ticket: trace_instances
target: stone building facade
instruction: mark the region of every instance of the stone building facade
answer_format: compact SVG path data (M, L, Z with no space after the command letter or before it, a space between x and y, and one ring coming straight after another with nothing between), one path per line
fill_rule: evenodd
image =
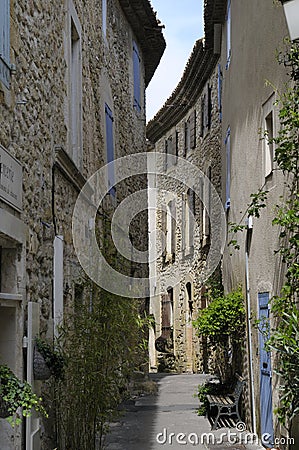
M279 386L281 381L273 371L273 361L264 349L263 336L252 324L252 317L260 318L266 315L272 325L271 298L279 294L284 281L285 270L280 257L275 252L279 246L279 229L271 224L275 214L275 205L280 204L285 194L285 178L274 162L275 146L270 146L262 136L266 132L270 138L277 136L279 125L277 100L280 93L285 91L288 78L285 66L277 64L277 50L284 50L284 38L289 36L281 2L266 1L207 0L204 10L205 38L205 51L213 54L213 69L204 71L198 62L194 69L193 79L197 79L196 90L193 84L196 100L179 94L192 85L190 78L192 62L199 47L199 43L195 48L180 84L171 97L148 125L147 132L149 140L155 145L156 164L153 157L152 165L160 170L164 163L166 177L161 182L158 176L150 176L150 186L173 190L169 176L173 168L165 164L165 155L174 142L178 142L175 152L184 157L184 125L188 120L193 108L200 112L204 86L212 85L212 103L212 123L216 123L216 114L221 114L221 123L203 139L199 136L190 160L205 171L205 163L214 160L216 170L212 170L212 181L220 193L227 223L232 222L246 226L246 231L238 234L239 251L229 246L224 246L221 268L224 291L228 293L242 286L246 312L246 349L243 362L239 369L246 381L242 397L244 419L249 429L261 436L267 432L270 437L267 447L274 447L274 437L287 436L287 431L279 426L274 410L279 402ZM166 326L173 330L173 347L169 352L175 354L178 370L196 370L203 367L199 355L192 354L189 336L195 331L188 331L189 298L194 299L194 313L201 307L201 286L195 282L204 261L204 255L199 249L196 275L184 280L187 268L184 264L183 217L180 196L188 193L181 189L178 193L171 215L177 219L174 236L175 258L168 258L168 267L163 262L163 250L156 263L150 263L151 285L151 306L157 325L151 336L151 363L153 368L157 368L157 350L154 343L156 339L163 335L163 309L170 311L165 319ZM261 187L269 191L266 206L262 210L259 218L248 217L246 211L251 199L249 194L258 192ZM150 215L150 230L160 229L166 231L166 247L170 221L163 223L163 210ZM153 194L152 207L161 208L173 200L164 196L156 199ZM174 275L173 287L168 282L167 271L171 267ZM200 343L194 339L192 349L200 350ZM174 270L178 260L181 264L182 274ZM204 142L208 142L208 154L204 153ZM293 426L294 434L299 427L296 421ZM198 134L201 126L199 118L196 129ZM216 94L216 81L218 77L218 98ZM228 241L236 235L227 234ZM161 339L157 347L163 350ZM200 238L197 242L200 250Z
M147 137L154 146L152 162L153 167L149 169L149 193L150 235L152 240L150 248L155 249L156 253L152 255L150 265L151 290L150 309L155 318L156 327L150 336L150 358L151 370L175 370L181 372L201 372L207 370L207 355L204 341L197 336L191 321L197 317L198 311L206 306L206 300L204 284L201 274L204 272L211 243L211 233L215 233L210 224L211 194L210 182L220 195L221 181L220 151L221 143L221 115L219 99L219 87L221 82L217 64L218 55L201 40L197 40L180 82L171 96L162 108L147 125ZM151 234L155 229L160 231L166 238L161 240L157 234ZM182 180L183 173L188 177ZM151 170L157 174L151 176ZM185 160L188 166L184 167Z
M285 193L284 176L277 168L274 161L275 147L268 144L266 139L262 139L264 132L268 133L269 138L277 136L279 125L277 100L280 92L284 92L288 78L285 68L277 62L277 50L284 50L284 38L289 35L281 3L268 0L263 2L251 1L213 1L215 11L222 8L223 15L213 19L222 24L222 48L220 64L223 78L222 103L223 107L222 138L222 199L226 209L227 221L247 225L247 230L237 235L239 250L225 249L223 259L223 276L225 292L229 292L241 284L246 299L247 319L247 345L243 371L243 376L248 380L245 389L245 407L247 425L260 436L268 432L272 440L266 447L272 447L274 437L286 436L285 430L280 431L274 410L279 400L279 381L273 369L274 362L263 348L263 336L253 325L250 317L260 318L265 315L271 319L271 297L279 295L284 279L284 269L280 256L275 253L279 245L279 229L272 225L276 205L280 203ZM250 194L262 189L269 191L266 206L261 212L260 218L247 217L246 209L251 200Z
M66 0L62 2L19 1L5 0L1 3L0 20L1 47L0 52L0 160L1 164L0 193L0 363L8 365L20 379L28 380L36 392L40 392L41 382L33 379L32 359L35 336L40 336L52 342L65 309L73 304L80 267L73 245L72 230L72 213L77 196L87 180L97 169L119 157L145 150L145 89L153 75L165 48L165 42L154 12L147 0L137 1L110 0L96 1ZM53 437L39 417L33 415L23 424L12 429L4 419L0 419L0 434L1 448L8 450L55 448ZM130 189L129 183L113 192L113 205L117 205ZM107 182L113 184L113 178Z

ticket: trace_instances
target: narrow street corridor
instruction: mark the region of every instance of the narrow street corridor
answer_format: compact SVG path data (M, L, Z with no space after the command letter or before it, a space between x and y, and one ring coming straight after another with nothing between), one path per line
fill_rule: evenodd
M197 415L196 411L199 405L196 394L198 385L203 383L207 376L199 374L150 374L151 380L158 382L158 394L139 397L134 403L126 405L126 412L116 422L111 424L111 431L107 437L105 442L107 450L149 450L170 449L177 450L183 448L196 448L200 450L213 450L231 448L238 450L256 450L262 447L255 445L245 445L238 440L240 433L234 428L220 428L212 433L209 421L205 417ZM228 433L236 433L234 437Z

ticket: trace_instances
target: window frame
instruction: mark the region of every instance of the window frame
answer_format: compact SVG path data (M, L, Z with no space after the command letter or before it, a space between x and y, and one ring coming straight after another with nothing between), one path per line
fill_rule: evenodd
M266 180L273 174L275 153L275 142L269 143L269 138L270 140L275 137L276 133L275 108L274 109L275 99L275 94L273 93L266 102L262 105L262 130L264 135L263 144L263 172L265 180ZM271 121L271 126L269 127L267 122L269 122L269 116ZM268 129L270 127L270 135L267 135Z
M1 35L0 44L0 82L8 89L10 89L11 66L10 59L10 0L3 0L3 10L1 14L0 21L0 37Z
M115 186L114 188L115 182L115 172L114 161L115 157L114 150L114 129L113 124L114 120L113 113L111 109L107 103L105 103L105 131L106 157L108 166L107 169L107 180L109 192L111 196L115 197L116 191Z
M225 210L227 211L230 209L231 203L230 193L231 189L231 130L229 126L226 133L225 141L226 159L226 183L225 196L226 194L225 201Z
M228 0L227 6L226 21L226 55L227 59L226 64L226 70L228 70L230 65L232 52L231 45L231 0Z

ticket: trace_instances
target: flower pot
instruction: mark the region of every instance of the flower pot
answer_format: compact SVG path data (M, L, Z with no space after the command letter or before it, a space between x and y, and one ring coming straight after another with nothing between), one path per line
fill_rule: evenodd
M33 361L33 367L34 379L37 380L44 380L42 381L49 379L51 375L51 371L47 365L45 360L42 354L38 351L36 347L34 348Z
M11 414L8 410L8 406L7 402L5 402L0 396L0 418L6 418L10 416Z

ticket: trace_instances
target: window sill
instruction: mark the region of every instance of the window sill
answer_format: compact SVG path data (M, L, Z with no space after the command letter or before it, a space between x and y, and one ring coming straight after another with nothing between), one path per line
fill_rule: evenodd
M55 149L55 163L58 168L63 174L73 185L78 191L81 191L86 182L86 179L68 154L63 147L57 146Z

